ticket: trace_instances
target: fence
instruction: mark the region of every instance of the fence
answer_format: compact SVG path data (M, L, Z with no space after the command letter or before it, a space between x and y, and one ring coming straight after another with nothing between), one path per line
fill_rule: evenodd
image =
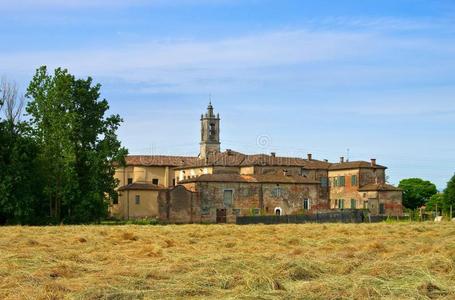
M368 210L351 210L347 211L343 211L319 213L304 215L295 215L273 216L238 216L236 222L238 225L257 224L276 224L295 223L297 224L302 223L350 223L381 222L390 218L397 219L405 219L405 217L396 217L382 216L378 215L374 216L368 215Z

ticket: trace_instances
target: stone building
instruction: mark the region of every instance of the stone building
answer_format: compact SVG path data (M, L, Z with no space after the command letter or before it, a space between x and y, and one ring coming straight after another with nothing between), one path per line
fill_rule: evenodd
M368 209L371 214L402 215L402 191L386 183L385 167L377 164L375 158L368 161L346 161L342 157L338 163L331 163L326 160L317 160L309 153L306 158L294 157L279 157L276 153L248 155L228 149L221 152L220 129L220 117L214 113L213 105L210 103L205 114L201 115L201 131L200 152L197 157L167 156L127 156L125 167L118 167L115 175L119 182L119 200L111 205L111 214L115 217L125 219L151 217L175 223L208 222L235 222L236 216L253 215L286 215L348 209Z
M302 213L320 208L328 208L319 203L319 182L302 176L264 175L212 174L208 174L199 176L195 178L185 180L180 183L189 190L197 193L200 207L200 222L235 222L236 216L273 214L277 215Z

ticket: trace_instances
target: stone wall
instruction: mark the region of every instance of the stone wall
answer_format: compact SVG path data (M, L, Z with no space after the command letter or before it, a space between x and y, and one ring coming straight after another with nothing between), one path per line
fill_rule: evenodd
M201 222L216 222L217 210L226 209L226 218L228 223L234 223L237 216L260 215L275 215L278 208L281 214L293 214L304 213L304 200L308 198L308 211L314 211L328 208L326 200L321 203L319 196L319 191L318 184L283 184L261 183L212 182L198 182L194 185L188 184L187 188L196 190L199 198L200 210L201 210L200 217ZM228 195L232 195L232 200Z
M379 201L380 203L384 203L385 210L385 214L388 215L399 216L403 215L402 195L402 191L380 191L378 197L379 195Z
M161 191L158 199L160 220L171 223L180 224L191 223L200 221L200 204L198 200L197 194L188 190L183 186L179 185L169 190L165 190Z
M361 168L360 171L359 176L360 174L359 182L361 186L363 186L369 184L373 184L378 183L376 184L381 184L385 183L385 169Z

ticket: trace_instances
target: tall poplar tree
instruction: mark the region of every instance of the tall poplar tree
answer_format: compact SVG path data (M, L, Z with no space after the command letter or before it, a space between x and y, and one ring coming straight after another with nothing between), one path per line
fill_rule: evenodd
M72 223L84 223L96 221L106 216L109 199L117 196L115 189L117 183L114 177L114 163L123 163L127 152L118 140L116 132L122 120L119 115L106 116L109 106L105 99L100 99L100 84L92 84L92 78L77 79L65 69L56 69L53 75L49 75L45 66L37 70L28 88L26 96L29 100L27 108L34 135L39 145L39 160L44 168L44 184L43 191L46 197L50 216L56 221Z

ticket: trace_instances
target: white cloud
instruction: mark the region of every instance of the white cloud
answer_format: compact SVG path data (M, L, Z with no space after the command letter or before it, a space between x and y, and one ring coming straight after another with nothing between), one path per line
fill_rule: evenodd
M118 47L114 45L108 48L98 49L84 49L60 51L34 51L17 53L3 53L0 57L0 67L5 70L25 73L41 65L47 65L51 68L60 66L69 68L72 72L83 75L88 74L139 82L148 82L157 85L177 84L185 86L185 74L189 74L195 81L197 78L221 81L225 79L237 77L243 79L257 69L306 63L325 62L351 57L359 57L374 50L375 38L369 35L357 33L311 32L303 30L274 32L236 38L211 41L200 41L180 40L169 42L153 41ZM275 75L272 74L255 74L265 78Z
M226 38L210 41L190 40L145 41L127 45L109 45L102 48L85 48L72 50L12 52L0 53L0 73L11 74L18 73L31 75L34 69L44 64L51 68L64 67L79 76L94 76L98 82L101 78L110 82L130 83L136 93L223 91L230 90L259 89L270 84L282 84L293 85L299 88L324 88L330 86L366 86L380 83L411 82L415 79L431 80L433 75L448 74L453 62L444 60L451 57L455 51L454 42L425 38L399 38L375 32L284 30L232 38ZM426 55L432 63L422 60Z

